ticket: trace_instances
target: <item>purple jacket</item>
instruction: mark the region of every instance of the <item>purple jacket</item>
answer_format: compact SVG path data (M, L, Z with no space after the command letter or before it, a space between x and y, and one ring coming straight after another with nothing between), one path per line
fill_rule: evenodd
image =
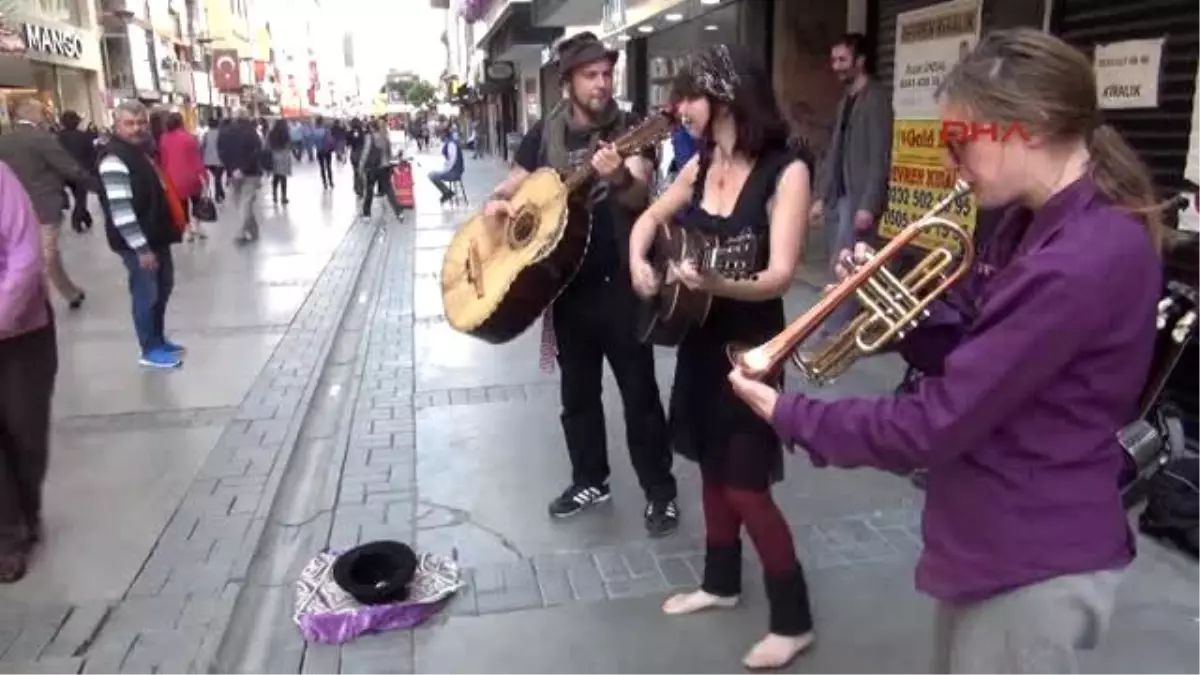
M774 410L773 423L780 436L806 447L816 466L873 467L899 472L927 467L927 492L922 525L925 546L916 571L918 588L941 600L972 601L1063 574L1123 568L1134 558L1134 543L1119 496L1119 477L1125 460L1114 434L1136 416L1137 399L1148 372L1155 340L1155 307L1161 291L1161 265L1142 223L1107 203L1087 177L1061 191L1035 213L1014 207L1005 217L969 275L932 317L900 346L901 354L927 373L913 393L891 397L819 401L796 394L783 394Z
M7 165L0 161L0 339L14 337L46 326L51 318L43 275L44 271L39 220L28 194L17 177Z

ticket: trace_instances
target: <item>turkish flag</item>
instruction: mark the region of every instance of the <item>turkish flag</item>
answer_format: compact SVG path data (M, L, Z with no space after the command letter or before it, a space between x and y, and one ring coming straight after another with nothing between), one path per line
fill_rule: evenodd
M238 54L236 50L226 49L213 49L213 60L212 83L215 88L224 92L234 92L239 91L241 87Z

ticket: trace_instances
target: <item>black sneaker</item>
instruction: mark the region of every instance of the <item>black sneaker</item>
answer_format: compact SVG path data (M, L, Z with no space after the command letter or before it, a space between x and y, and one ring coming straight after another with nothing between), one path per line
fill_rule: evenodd
M678 528L678 507L674 499L665 501L648 502L644 514L644 524L647 531L652 537L660 537L671 533Z
M572 485L550 503L549 512L551 516L560 518L570 516L596 504L604 502L611 498L611 491L607 485L593 486L584 486Z

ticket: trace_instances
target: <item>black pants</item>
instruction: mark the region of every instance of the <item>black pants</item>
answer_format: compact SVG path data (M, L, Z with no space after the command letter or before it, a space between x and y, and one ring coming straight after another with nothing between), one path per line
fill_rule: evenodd
M208 166L207 169L213 175L214 201L219 202L223 202L226 196L223 178L225 170L223 166Z
M333 187L332 158L332 153L320 151L317 154L317 160L320 170L321 177L323 185L327 187Z
M402 209L398 203L398 199L390 179L391 171L391 166L384 166L376 169L367 171L363 178L362 207L362 216L371 217L372 205L377 193L385 195L398 219L402 217Z
M666 420L655 375L653 349L637 340L634 331L635 300L625 273L618 272L611 281L577 282L554 304L553 317L561 379L562 423L572 467L572 482L577 485L599 485L606 482L610 473L606 443L605 416L601 395L604 360L608 360L614 374L623 403L627 440L632 463L647 499L654 502L675 499L676 483L671 471L673 457L669 445Z
M42 490L48 462L51 405L58 366L55 327L52 323L46 327L11 338L0 339L0 553L19 553L28 550L40 525Z
M90 228L93 224L93 220L88 208L88 191L86 186L76 183L72 183L70 187L72 195L73 206L71 220L73 229L77 231L81 231L86 228Z
M288 185L288 176L276 174L272 176L272 187L273 201L279 202L281 196L284 203L288 203L288 197L287 193Z
M349 159L350 164L353 171L353 188L356 196L361 197L363 188L363 181L362 176L358 169L359 163L361 159L361 151L357 150L351 149Z

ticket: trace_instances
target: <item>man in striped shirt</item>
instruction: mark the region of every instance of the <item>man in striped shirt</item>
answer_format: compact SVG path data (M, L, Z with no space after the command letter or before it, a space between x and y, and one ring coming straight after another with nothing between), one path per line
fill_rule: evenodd
M152 142L149 132L146 108L140 102L129 101L121 103L114 112L113 136L105 148L99 167L102 182L101 201L106 218L106 234L110 248L121 257L128 271L134 324L141 350L140 363L147 367L170 368L181 366L184 348L166 339L164 324L167 303L173 287L174 273L170 246L182 240L162 178L149 152Z

